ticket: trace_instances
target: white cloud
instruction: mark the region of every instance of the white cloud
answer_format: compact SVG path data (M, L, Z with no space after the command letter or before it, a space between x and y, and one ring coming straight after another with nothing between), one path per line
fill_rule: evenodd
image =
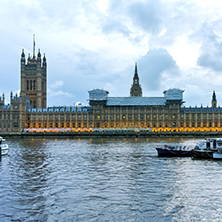
M48 93L49 97L56 97L60 96L71 97L73 96L71 93L65 92L61 90L56 91L48 90Z
M60 88L64 85L64 82L60 80L58 80L53 83L49 85L50 90L51 89L55 89Z

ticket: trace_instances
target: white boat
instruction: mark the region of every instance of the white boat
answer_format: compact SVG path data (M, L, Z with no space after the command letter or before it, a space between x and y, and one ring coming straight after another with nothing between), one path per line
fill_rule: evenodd
M7 155L9 151L9 149L8 144L4 143L7 141L1 137L0 138L0 143L1 151L1 155Z
M196 147L198 147L200 149L209 149L214 151L215 150L222 149L222 138L206 138L205 140L197 143Z
M218 149L218 151L213 153L213 159L216 160L222 160L222 149Z
M193 150L191 155L196 158L208 159L212 159L214 153L218 153L218 150L222 149L222 139L220 138L207 138L206 140L198 143L197 144Z

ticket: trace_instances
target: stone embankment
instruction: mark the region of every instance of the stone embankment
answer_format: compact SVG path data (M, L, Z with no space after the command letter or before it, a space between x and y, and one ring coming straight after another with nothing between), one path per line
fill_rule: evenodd
M222 132L24 132L20 133L1 133L1 135L5 138L114 138L112 137L121 138L174 138L195 138L218 137L222 137Z

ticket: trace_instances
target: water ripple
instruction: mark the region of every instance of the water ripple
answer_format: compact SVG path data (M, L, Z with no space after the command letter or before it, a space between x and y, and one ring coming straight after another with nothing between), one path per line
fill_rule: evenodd
M49 140L35 139L33 140L8 140L10 151L8 156L4 156L0 164L0 206L0 221L220 221L220 216L222 212L221 204L222 200L221 193L222 186L220 180L222 162L217 162L206 160L194 160L190 158L158 158L156 153L155 146L167 143L195 144L195 140L171 140L121 139L62 140Z

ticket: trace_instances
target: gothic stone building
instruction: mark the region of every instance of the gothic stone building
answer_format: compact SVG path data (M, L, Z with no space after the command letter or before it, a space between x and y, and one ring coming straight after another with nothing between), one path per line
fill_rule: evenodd
M27 109L26 119L25 124L27 128L36 130L53 131L69 130L76 131L97 129L110 130L127 130L131 129L134 130L141 129L153 131L222 131L222 121L221 123L222 110L217 105L216 95L213 91L212 102L212 107L187 107L183 106L183 90L177 89L170 89L163 92L163 97L142 97L142 89L139 83L139 79L136 64L133 82L129 97L108 97L109 92L101 89L96 89L89 91L89 106L81 107L65 107L31 108Z
M89 92L89 105L80 107L72 106L66 107L62 106L58 107L46 107L47 98L46 83L47 78L46 61L45 54L42 60L40 52L35 56L35 44L33 44L33 54L32 59L29 54L27 61L23 49L21 56L21 91L20 96L10 94L10 104L6 105L4 93L0 100L0 131L3 133L18 133L22 131L44 131L48 132L59 131L90 131L94 129L111 130L137 130L139 129L159 132L164 131L222 131L222 109L217 106L216 94L214 91L211 99L212 107L185 107L183 99L183 90L177 89L169 89L163 92L163 97L146 97L142 96L142 90L139 79L137 64L135 66L135 71L133 79L133 83L130 90L130 96L126 97L109 97L109 92L101 89L94 89Z

